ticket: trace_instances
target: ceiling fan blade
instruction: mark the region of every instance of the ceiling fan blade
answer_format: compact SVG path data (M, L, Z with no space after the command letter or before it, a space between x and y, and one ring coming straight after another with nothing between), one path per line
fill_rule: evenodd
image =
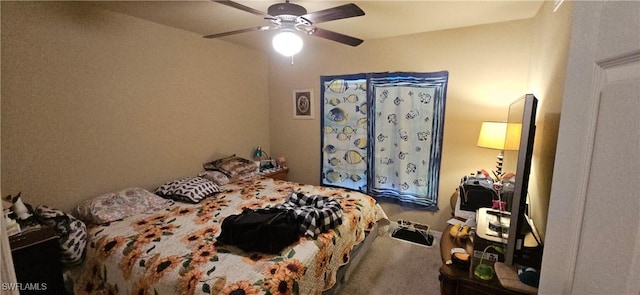
M227 36L242 33L256 31L266 31L272 28L268 26L259 26L257 27L250 28L239 30L231 31L223 33L220 33L203 36L203 38L215 38Z
M222 0L211 0L214 2L222 4L231 7L251 13L257 15L269 18L273 18L273 17L264 12L255 9L238 3L232 1Z
M361 44L363 40L335 32L319 28L315 28L311 34L311 35L327 39L348 45L353 46L357 46Z
M351 3L319 11L314 12L300 16L300 17L305 19L309 21L314 24L347 18L360 16L365 15L364 11L355 4Z

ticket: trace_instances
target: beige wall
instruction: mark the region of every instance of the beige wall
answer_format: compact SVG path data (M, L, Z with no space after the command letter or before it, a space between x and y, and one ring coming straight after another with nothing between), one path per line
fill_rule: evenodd
M232 153L248 157L255 145L262 145L271 156L285 155L291 168L290 180L318 185L320 179L319 76L384 71L449 71L440 190L439 211L435 213L408 209L392 204L383 204L392 220L403 218L430 224L436 230L441 230L450 215L449 200L461 177L480 168L493 169L497 152L475 146L481 120L506 120L507 104L526 93L534 93L540 100L531 190L534 204L534 220L545 220L555 150L569 27L570 6L566 4L555 14L547 2L534 19L479 26L368 41L355 49L310 36L302 53L293 60L236 46L222 41L203 40L197 35L111 12L91 8L91 4L2 2L2 164L2 195L22 192L28 203L49 205L67 210L87 197L132 186L151 189L168 180L197 173L202 162ZM292 90L314 88L314 120L293 120Z
M540 101L537 109L536 132L529 190L531 202L531 217L543 238L546 231L547 217L556 149L566 69L571 28L572 10L572 3L566 0L557 12L553 12L553 1L546 1L535 18L530 76L527 93L534 93Z
M402 37L367 41L357 48L350 48L327 41L307 40L314 43L291 61L272 53L270 62L271 130L271 145L275 154L286 156L291 167L290 178L298 182L318 184L320 180L320 125L319 76L387 71L416 71L429 72L447 70L450 74L446 106L444 139L439 198L439 211L435 213L408 209L392 204L382 204L391 220L402 218L430 224L436 230L442 230L450 214L449 199L462 176L481 168L494 169L496 151L475 147L481 120L506 120L508 104L526 93L534 93L540 100L536 122L537 126L530 189L532 201L532 217L544 237L555 150L570 28L571 5L564 5L554 14L552 2L546 2L533 19L419 34ZM299 88L313 88L316 96L314 120L292 120L291 91Z
M152 189L169 180L197 174L205 161L233 153L248 157L258 143L269 149L268 62L265 54L219 41L203 40L200 35L174 29L120 14L92 8L88 3L3 2L2 1L1 151L2 195L22 193L24 201L36 205L41 203L68 211L81 200L98 194L135 186Z
M320 179L320 154L319 77L323 75L352 74L365 72L404 71L431 72L445 70L450 71L446 106L444 138L439 195L439 212L431 212L407 209L394 204L384 204L383 208L392 220L402 218L430 224L436 230L442 230L451 212L449 201L462 176L482 168L494 169L497 151L475 147L481 120L506 120L508 104L526 93L532 44L533 20L524 20L503 23L412 35L403 37L366 41L361 46L353 48L323 40L305 48L302 53L294 58L294 64L288 59L273 55L270 62L271 132L271 145L273 154L285 155L291 168L290 177L293 181L318 184ZM315 96L315 120L292 120L292 90L298 88L313 88Z

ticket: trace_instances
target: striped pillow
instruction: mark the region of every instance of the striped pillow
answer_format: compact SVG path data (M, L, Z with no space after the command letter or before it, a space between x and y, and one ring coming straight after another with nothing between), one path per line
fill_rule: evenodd
M197 203L206 197L214 195L220 191L219 187L213 182L207 179L200 177L188 177L180 179L174 180L161 186L156 189L155 193L160 196L178 201L193 203Z

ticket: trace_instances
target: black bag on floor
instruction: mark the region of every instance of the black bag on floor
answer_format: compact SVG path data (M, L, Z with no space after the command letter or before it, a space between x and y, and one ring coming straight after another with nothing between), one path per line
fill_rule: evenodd
M222 231L217 240L223 244L234 245L247 252L260 252L273 254L277 254L283 249L299 239L299 224L296 220L295 214L291 210L271 209L245 209L242 214L232 215L225 218L222 224Z

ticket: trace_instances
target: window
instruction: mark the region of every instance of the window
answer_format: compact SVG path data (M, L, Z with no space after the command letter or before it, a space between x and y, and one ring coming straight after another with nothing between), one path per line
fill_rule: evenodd
M394 72L321 77L321 108L322 148L321 157L322 163L321 184L347 188L364 192L378 198L390 198L397 201L435 211L437 210L437 202L446 92L448 72L424 73L402 73Z

